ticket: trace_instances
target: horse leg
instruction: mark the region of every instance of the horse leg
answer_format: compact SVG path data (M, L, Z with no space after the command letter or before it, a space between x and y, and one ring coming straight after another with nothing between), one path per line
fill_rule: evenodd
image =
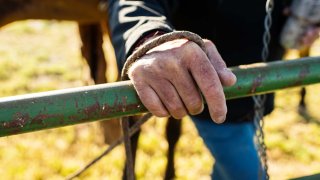
M87 63L90 69L90 73L91 77L96 84L106 83L107 81L106 75L106 70L107 66L105 57L103 49L103 33L100 23L94 24L84 24L86 25L79 24L79 28L80 36L82 43L81 51L83 56ZM107 121L100 121L100 126L102 130L105 143L109 144L121 136L120 124L118 119L112 119Z
M139 136L141 131L140 130L137 132L132 136L131 137L131 149L133 164L133 169L135 169L135 164L136 154L138 143ZM128 118L129 122L129 126L132 127L135 123L140 117L141 116L132 116ZM123 177L122 178L123 180L127 180L128 178L126 177L127 171L127 165L128 161L126 160L123 173Z
M177 141L178 141L181 134L181 121L183 120L178 120L171 117L168 120L166 127L166 136L168 143L168 151L167 156L168 160L165 175L165 180L173 179L175 177L174 160L174 151Z
M79 28L80 36L82 43L81 51L83 56L87 62L89 66L90 70L90 74L96 85L97 84L106 83L107 81L105 74L107 66L102 46L103 44L103 36L100 24L96 23L98 24L93 24L83 25L79 24Z
M299 103L299 107L307 108L306 107L305 99L306 93L306 89L303 87L300 92L301 98Z
M299 114L303 116L308 122L309 118L307 117L309 117L307 112L305 100L306 94L306 89L307 88L303 87L302 88L300 91L300 98L298 110ZM301 49L299 53L300 57L308 57L309 55L310 48L306 48L302 50Z

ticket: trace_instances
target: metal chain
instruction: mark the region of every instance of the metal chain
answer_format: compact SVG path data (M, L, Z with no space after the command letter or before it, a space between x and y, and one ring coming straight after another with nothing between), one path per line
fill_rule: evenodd
M264 137L264 133L263 129L264 125L264 121L263 120L265 107L264 107L266 99L266 95L260 95L256 96L253 96L254 106L254 124L256 131L256 137L258 148L257 146L258 150L260 156L261 164L263 167L259 173L259 176L261 180L263 176L263 169L267 180L269 179L267 160L267 153L266 155L267 148L265 144ZM269 44L271 39L271 35L270 31L272 23L272 13L274 6L274 1L272 0L267 0L266 5L266 14L264 22L263 46L261 57L263 62L266 62L269 55ZM260 78L262 77L257 77Z

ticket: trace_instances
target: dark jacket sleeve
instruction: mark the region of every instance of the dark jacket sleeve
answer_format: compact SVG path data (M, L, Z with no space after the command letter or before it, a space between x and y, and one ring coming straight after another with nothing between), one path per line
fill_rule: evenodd
M169 22L168 17L168 7L165 1L157 0L132 1L126 0L109 0L109 23L111 35L112 43L114 47L116 55L119 70L121 70L127 58L133 51L137 42L149 33L158 30L165 32L169 32L173 31L173 29Z

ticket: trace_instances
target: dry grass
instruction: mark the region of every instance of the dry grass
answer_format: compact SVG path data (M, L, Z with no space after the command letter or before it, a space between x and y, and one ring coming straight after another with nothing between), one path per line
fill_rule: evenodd
M80 44L75 24L66 22L59 23L51 21L42 22L38 21L28 21L26 22L16 23L0 30L0 97L4 96L86 85L88 73L79 51ZM84 165L107 147L102 142L100 130L96 123L75 126L1 138L0 143L0 179L61 179ZM311 122L307 123L305 118L297 114L297 105L299 98L299 89L293 89L277 92L276 109L266 120L266 142L269 148L268 152L269 158L270 172L272 179L283 179L316 173L320 171L320 128L319 123L320 85L308 86L307 102L309 112L312 117ZM177 179L209 179L212 165L214 161L208 152L189 119L183 119L183 134L178 144L176 161ZM167 146L164 136L165 119L150 120L143 128L143 133L139 142L138 159L136 170L139 179L161 179L164 173L166 161L165 155ZM120 179L122 172L124 152L123 147L119 147L83 175L81 179ZM313 54L317 54L319 44L313 50Z

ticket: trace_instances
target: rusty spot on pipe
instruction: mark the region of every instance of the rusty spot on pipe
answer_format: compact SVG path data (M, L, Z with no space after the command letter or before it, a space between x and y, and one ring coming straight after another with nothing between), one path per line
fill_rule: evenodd
M296 86L297 86L302 84L304 79L306 78L310 71L309 70L309 66L303 66L301 69L301 71L299 73L298 79L291 85Z
M23 114L19 112L18 111L15 115L14 113L13 120L10 122L5 122L1 124L2 127L7 128L20 128L24 127L27 123L28 121L29 123L30 118L29 114Z
M122 98L121 96L121 102L120 102L118 97L116 97L114 102L111 106L106 103L106 104L99 105L101 104L98 101L94 104L87 107L82 110L82 114L83 113L88 117L98 116L99 117L107 116L112 113L119 112L123 112L135 110L140 107L140 105L139 103L131 104L127 104L127 96L123 96ZM76 117L72 117L70 118L74 118Z
M83 111L84 114L88 117L93 116L91 115L99 114L101 107L100 109L100 105L99 102L96 102L96 103L90 106L86 107Z
M64 119L64 116L63 115L55 114L38 114L38 115L33 118L32 117L31 123L34 124L45 125L44 121L50 118L56 118L60 120L60 121Z
M253 80L252 86L249 93L251 94L256 92L256 89L262 85L263 78L260 76L259 76Z

